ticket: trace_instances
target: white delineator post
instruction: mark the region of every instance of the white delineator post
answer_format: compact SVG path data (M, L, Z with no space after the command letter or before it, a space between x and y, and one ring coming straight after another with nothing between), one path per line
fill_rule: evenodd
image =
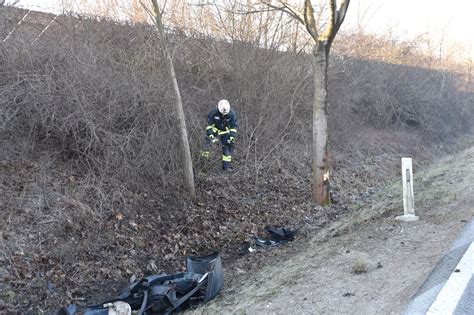
M414 204L413 181L412 158L401 158L402 168L402 173L403 193L403 197L404 215L396 217L397 220L408 221L415 221L419 218L415 215Z

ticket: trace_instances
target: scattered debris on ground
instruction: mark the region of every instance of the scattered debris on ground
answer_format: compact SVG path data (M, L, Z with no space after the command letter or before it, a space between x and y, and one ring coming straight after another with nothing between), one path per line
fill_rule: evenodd
M342 163L342 157L333 164L334 170L332 193L338 197L331 206L323 208L314 205L311 201L309 177L287 172L268 172L257 178L253 174L237 169L231 175L212 170L196 173L196 198L191 200L179 198L181 192L172 193L159 188L152 190L117 190L121 183L95 181L89 177L81 176L73 160L66 160L47 151L38 151L38 157L29 159L11 154L0 161L1 179L1 204L0 221L2 233L0 238L2 275L0 313L25 312L40 313L73 303L81 307L103 301L118 294L115 290L125 287L132 277L139 279L151 274L174 273L185 257L191 255L200 256L219 251L226 269L226 286L231 286L274 260L283 248L301 247L301 242L315 231L361 208L363 204L381 191L383 186L371 186L361 181L354 168L364 163ZM298 237L292 242L243 256L238 253L242 243L256 235L266 235L264 227L269 225L298 231ZM394 166L398 163L398 157L383 156L386 161L391 160ZM381 171L375 174L381 178L390 176L388 165L385 174ZM99 203L103 196L109 196L110 204ZM104 296L104 286L114 288Z
M243 255L254 252L256 251L258 247L263 248L278 246L294 240L296 230L292 230L280 227L271 227L267 226L263 229L267 232L267 237L254 236L243 242L239 250L239 254Z
M72 315L76 314L93 315L105 315L109 314L126 315L130 315L132 311L139 311L139 314L149 315L156 314L169 314L189 308L194 308L211 300L217 296L223 286L224 280L224 274L221 259L218 253L200 257L187 257L186 262L186 272L169 275L167 274L148 276L131 284L120 296L108 301L100 303L99 305L91 306L79 311L77 306L74 304L62 308L58 311L57 315Z

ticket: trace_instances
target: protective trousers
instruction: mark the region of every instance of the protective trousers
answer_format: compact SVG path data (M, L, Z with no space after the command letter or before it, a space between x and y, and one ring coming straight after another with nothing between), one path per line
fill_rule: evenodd
M220 141L222 145L223 154L222 157L222 169L226 171L229 167L231 162L233 149L233 143L229 143L229 133L221 135L220 136L216 135L216 137L220 137ZM209 137L206 137L204 141L203 149L201 152L201 156L207 158L209 158L210 148L213 142Z

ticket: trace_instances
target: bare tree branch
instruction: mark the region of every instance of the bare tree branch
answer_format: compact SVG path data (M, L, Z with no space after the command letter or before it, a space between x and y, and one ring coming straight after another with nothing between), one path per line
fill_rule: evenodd
M318 33L316 24L314 16L314 10L312 6L312 4L310 0L305 0L304 7L304 14L305 26L307 30L314 40L316 43L318 40Z
M284 2L281 2L281 3L288 11L292 13L292 15L291 16L295 18L298 21L304 25L304 17L300 14L296 8L294 8L288 4Z
M152 11L144 4L142 0L139 0L139 1L143 8L149 15L153 20L154 18L154 16Z
M318 39L320 41L327 41L332 37L334 30L334 26L336 18L336 1L334 0L328 0L329 18L325 30Z
M302 15L294 8L287 4L281 1L280 2L281 6L277 6L273 4L270 1L266 0L262 0L261 3L275 10L281 11L286 13L299 22L304 25L305 25L304 19Z
M336 19L332 34L331 35L328 42L331 45L343 22L345 18L350 1L351 0L342 0L339 7L338 11L336 13Z
M337 11L337 18L335 24L335 33L337 33L345 18L350 1L351 0L343 0L340 5L338 10Z

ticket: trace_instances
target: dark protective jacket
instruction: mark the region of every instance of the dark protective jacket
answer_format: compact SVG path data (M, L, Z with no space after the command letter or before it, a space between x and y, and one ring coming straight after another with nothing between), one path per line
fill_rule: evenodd
M212 134L216 134L220 136L229 134L229 136L234 137L236 136L237 128L238 127L237 120L237 115L234 110L231 109L227 115L222 115L217 108L215 108L209 112L207 120L208 125L206 129L206 133L208 136Z

